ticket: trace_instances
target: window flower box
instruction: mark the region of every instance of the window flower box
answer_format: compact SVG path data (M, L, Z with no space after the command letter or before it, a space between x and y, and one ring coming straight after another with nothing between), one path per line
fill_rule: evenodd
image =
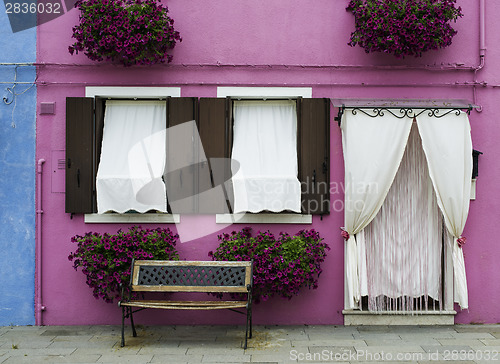
M267 300L274 296L290 299L306 287L314 289L318 288L318 278L322 271L321 266L326 257L326 253L330 248L315 230L300 230L297 235L292 236L282 231L277 238L270 232L259 232L256 236L252 236L250 228L247 227L238 232L234 231L230 234L225 233L218 236L220 243L217 249L209 252L209 257L217 261L246 261L253 260L254 264L253 278L254 282L253 289L253 298L256 303Z
M447 47L452 43L452 39L457 33L449 23L463 16L461 7L455 8L456 0L351 0L346 9L355 15L355 31L351 33L349 45L363 47L366 53L379 52L392 54L398 58L409 56L421 57L425 51Z
M79 0L75 6L81 11L79 24L73 28L73 37L77 41L68 48L71 54L82 52L90 59L96 61L101 61L105 60L120 63L125 66L140 65L150 65L172 61L172 55L166 53L175 47L177 41L182 41L179 32L175 31L173 25L175 21L168 16L168 8L163 6L158 0Z

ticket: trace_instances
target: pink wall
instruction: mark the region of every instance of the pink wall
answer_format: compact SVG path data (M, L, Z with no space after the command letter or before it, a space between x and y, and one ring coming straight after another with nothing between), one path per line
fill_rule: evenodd
M456 98L473 99L471 67L479 64L479 9L477 0L458 0L465 15L456 25L458 32L451 47L437 52L431 52L418 59L411 58L399 60L387 55L367 54L361 49L346 46L353 27L353 16L345 11L348 1L316 0L313 6L297 0L255 1L233 0L201 1L168 0L167 4L183 39L174 52L173 65L133 68L94 63L82 55L72 56L66 51L71 42L71 29L77 22L78 14L76 10L38 27L38 102L56 102L56 115L37 115L37 157L49 161L52 151L65 149L65 97L84 96L85 86L180 86L182 96L216 96L216 86L297 86L312 87L314 97L345 98ZM500 64L499 50L493 46L500 43L500 3L486 0L486 44L488 48L485 68L478 72L478 80L487 82L487 86L477 88L477 103L483 107L482 113L473 111L470 117L474 147L485 154L481 157L476 200L472 201L465 233L468 242L464 248L469 290L469 310L455 316L458 323L500 323L500 283L495 265L500 259L500 250L495 237L500 234L499 217L500 169L494 161L500 150L500 130L497 126L500 73L495 65ZM71 236L89 231L114 232L124 225L84 224L82 215L71 217L64 213L64 194L51 192L52 166L48 162L44 168L42 233L43 249L43 304L47 307L42 322L47 325L82 324L118 324L120 316L119 308L94 299L82 273L73 270L67 256L75 248L70 241ZM331 195L333 206L331 214L322 220L315 216L311 228L318 230L331 247L317 290L304 292L290 301L275 300L256 306L254 317L256 323L277 324L343 324L343 241L338 228L343 225L343 194L339 192ZM244 321L228 312L192 313L167 312L161 316L156 312L139 314L138 323L230 323ZM340 129L334 121L332 109L331 140L331 182L339 185L343 180L343 162ZM216 234L178 245L184 259L208 259L207 253L217 246ZM252 229L296 232L305 227L293 225L256 225ZM464 65L462 70L438 70L458 64ZM215 219L200 218L200 223L215 225Z

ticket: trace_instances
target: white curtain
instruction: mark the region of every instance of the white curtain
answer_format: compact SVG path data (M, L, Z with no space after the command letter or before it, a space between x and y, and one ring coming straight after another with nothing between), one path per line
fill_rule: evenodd
M382 205L396 174L406 146L411 127L411 118L399 119L387 112L384 117L372 118L359 111L355 114L350 110L345 110L341 123L345 171L345 228L349 235L346 245L346 262L347 308L356 308L360 298L360 292L358 270L358 254L362 255L364 246L357 246L355 235L364 229L374 218Z
M469 209L472 172L472 145L469 120L467 114L462 112L457 116L455 112L450 113L438 119L430 116L424 112L417 119L418 126L422 141L423 148L429 165L429 173L432 180L438 204L443 214L447 230L454 236L452 250L454 273L454 288L455 300L463 310L468 308L468 297L464 258L462 249L459 245L458 240L463 232Z
M392 185L378 214L364 230L366 253L361 259L365 259L366 267L364 274L360 269L361 296L367 296L369 311L411 311L441 308L441 275L442 221L434 192L416 123L412 123L412 127L404 155ZM362 239L358 239L359 245Z
M132 210L143 213L149 210L167 212L167 203L165 186L162 177L165 169L166 133L166 103L159 101L125 101L111 100L106 102L101 156L97 174L97 201L98 213L105 213L111 211L122 213Z
M234 201L233 213L248 212L258 212L266 210L274 212L289 210L296 212L301 212L301 194L300 183L297 177L298 172L297 149L297 124L296 105L295 101L234 101L234 118L232 158L239 163L239 171L233 171Z

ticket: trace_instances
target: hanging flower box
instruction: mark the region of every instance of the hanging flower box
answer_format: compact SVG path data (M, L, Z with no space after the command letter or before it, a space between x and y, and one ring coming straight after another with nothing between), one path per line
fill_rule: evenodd
M172 61L172 55L166 53L175 47L177 41L182 41L179 32L175 31L173 25L175 21L168 16L168 8L163 6L158 0L79 0L75 6L81 11L80 18L80 24L73 28L73 37L77 41L68 48L71 54L83 52L90 60L101 61L105 60L120 63L125 66L140 65L150 65Z
M409 56L420 57L425 51L447 47L452 43L452 39L457 33L450 24L451 20L455 23L458 18L463 16L461 7L455 8L456 0L350 0L347 10L352 12L355 17L355 31L351 33L351 37L348 45L353 46L358 45L364 49L366 53L375 52L382 52L392 54L398 58Z

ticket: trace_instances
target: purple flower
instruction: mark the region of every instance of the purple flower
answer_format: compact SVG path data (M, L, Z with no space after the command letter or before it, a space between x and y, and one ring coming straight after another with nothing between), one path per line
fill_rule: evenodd
M89 58L96 61L109 60L121 62L125 66L130 66L136 64L154 64L172 61L172 55L167 52L175 47L176 41L182 41L180 35L173 27L173 21L168 15L168 8L162 6L158 0L130 0L125 3L120 0L79 0L76 5L80 12L80 24L74 27L72 37L76 39L75 43L68 48L69 53L73 54L82 51ZM139 52L134 49L136 41L143 46ZM160 40L156 39L156 34L165 34Z
M87 277L86 283L92 288L95 298L101 298L107 302L112 302L114 298L119 298L119 284L128 281L130 274L129 270L132 257L143 257L159 259L179 259L175 246L179 235L173 233L168 229L158 229L152 230L133 227L127 232L118 231L114 236L109 234L87 233L84 237L76 235L71 240L79 246L68 258L72 257L75 270L80 266Z
M256 303L274 296L279 296L289 299L300 292L303 287L314 288L317 284L318 276L321 271L319 267L324 260L328 246L322 242L321 238L315 230L303 230L293 237L282 231L277 238L270 232L258 232L256 236L252 236L249 228L244 228L240 232L234 231L230 234L223 234L218 236L220 243L218 248L214 251L209 252L209 256L214 260L254 260L254 284L253 295Z
M407 55L421 56L424 51L446 47L451 44L452 37L457 33L449 23L463 16L460 7L455 8L456 0L392 0L387 2L367 0L351 0L348 5L347 10L352 11L355 17L355 30L351 35L348 45L353 46L358 45L364 48L366 52L380 52L391 53L398 57L403 57Z

